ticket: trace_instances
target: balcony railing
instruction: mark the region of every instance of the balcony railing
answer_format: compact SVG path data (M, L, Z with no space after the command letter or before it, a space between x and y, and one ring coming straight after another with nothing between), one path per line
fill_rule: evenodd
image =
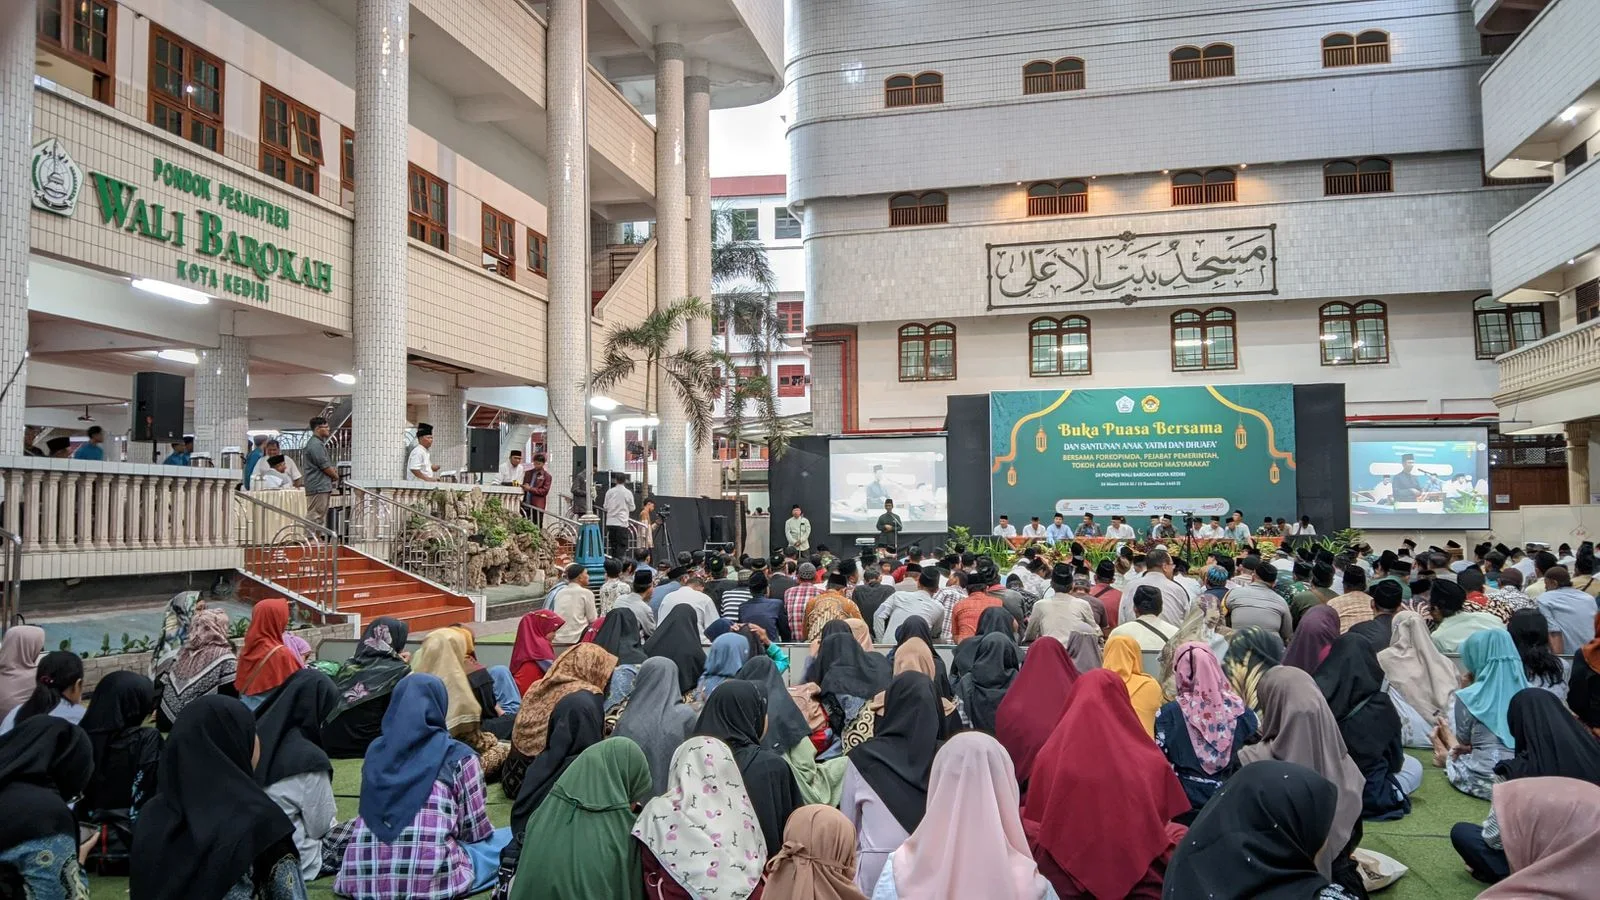
M1083 193L1028 197L1027 212L1028 216L1049 216L1084 213L1088 208L1088 195Z
M894 227L942 224L947 222L948 206L945 204L898 207L891 207L890 212L890 226Z
M943 102L943 83L935 84L886 88L885 93L885 106L892 108L919 105L938 104Z
M1215 203L1232 202L1236 200L1236 182L1221 182L1212 184L1186 185L1173 185L1172 190L1172 206L1200 205Z
M1518 399L1551 392L1600 380L1600 320L1595 320L1578 327L1552 335L1497 357L1500 380L1497 398L1513 395Z
M1235 73L1233 56L1228 56L1198 60L1177 60L1170 63L1170 81L1180 81L1227 77L1232 77Z
M1389 63L1389 43L1372 43L1352 46L1324 47L1324 67L1339 67L1346 66Z
M1392 192L1393 188L1392 172L1369 172L1361 173L1325 175L1325 195L1329 196Z
M1051 72L1024 76L1024 94L1036 94L1081 90L1086 87L1085 72L1080 71Z

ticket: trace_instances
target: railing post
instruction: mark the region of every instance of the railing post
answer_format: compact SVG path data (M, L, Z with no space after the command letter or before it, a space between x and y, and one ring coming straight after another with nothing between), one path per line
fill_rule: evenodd
M41 524L41 549L47 552L55 551L59 545L60 492L61 472L57 471L46 472L45 479L43 506L43 520Z

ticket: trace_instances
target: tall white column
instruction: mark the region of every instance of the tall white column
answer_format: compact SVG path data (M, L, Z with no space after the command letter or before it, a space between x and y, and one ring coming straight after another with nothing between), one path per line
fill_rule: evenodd
M248 340L229 334L220 335L218 348L197 350L194 420L195 448L197 452L209 454L215 466L222 467L224 462L222 448L226 446L244 447L248 426L248 383L249 351Z
M585 445L589 421L587 381L590 373L590 270L586 119L586 0L551 0L548 5L547 72L547 149L550 250L547 311L548 409L547 465L561 494L570 490L575 446Z
M656 170L657 304L667 307L687 296L687 208L685 158L684 52L676 26L663 24L656 29L657 74L655 83L656 139ZM665 377L657 377L657 392L660 402L657 450L660 494L680 497L689 493L686 449L689 439L685 411ZM670 353L685 346L686 335L680 333L668 348Z
M1591 493L1589 474L1590 457L1589 446L1591 431L1591 421L1586 420L1566 423L1565 429L1569 485L1569 505L1589 505Z
M28 282L31 188L30 154L33 135L33 82L37 22L35 0L9 0L0 6L0 123L0 210L0 389L5 391L0 406L0 454L22 453L27 375L25 362L28 342Z
M434 444L430 451L431 459L443 471L453 470L464 473L467 462L467 433L466 390L461 388L451 388L441 395L430 395L428 406L429 423L434 427Z
M711 100L706 60L695 59L688 63L689 74L685 79L685 179L689 212L687 242L687 294L713 304L711 257L712 253L709 140ZM711 460L712 435L704 433L699 441L687 441L689 483L694 486L693 493L712 497L721 496L720 467ZM711 322L709 318L688 323L687 343L691 350L711 351Z
M355 377L353 397L352 474L356 480L388 480L402 478L406 446L407 355L407 255L409 0L359 0L356 45L355 212L353 276Z

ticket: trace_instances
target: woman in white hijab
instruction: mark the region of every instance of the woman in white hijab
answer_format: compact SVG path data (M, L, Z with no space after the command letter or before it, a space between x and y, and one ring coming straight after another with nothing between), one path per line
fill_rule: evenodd
M1388 692L1402 721L1402 739L1406 747L1432 749L1431 735L1438 717L1448 713L1453 695L1458 685L1457 671L1454 665L1438 651L1421 616L1414 611L1403 610L1394 617L1392 639L1389 647L1378 652L1377 658L1388 682Z

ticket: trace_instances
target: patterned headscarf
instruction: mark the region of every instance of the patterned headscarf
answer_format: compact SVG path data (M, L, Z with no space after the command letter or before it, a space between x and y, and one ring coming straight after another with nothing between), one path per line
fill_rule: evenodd
M631 833L648 848L673 878L701 900L744 900L759 883L767 855L767 847L742 776L728 745L712 737L696 736L680 744L671 761L666 792L646 803Z
M1210 648L1204 643L1192 641L1182 644L1178 651L1174 667L1177 689L1176 700L1183 715L1193 748L1204 772L1213 774L1225 767L1230 761L1235 734L1235 721L1247 711L1242 700L1229 684Z

